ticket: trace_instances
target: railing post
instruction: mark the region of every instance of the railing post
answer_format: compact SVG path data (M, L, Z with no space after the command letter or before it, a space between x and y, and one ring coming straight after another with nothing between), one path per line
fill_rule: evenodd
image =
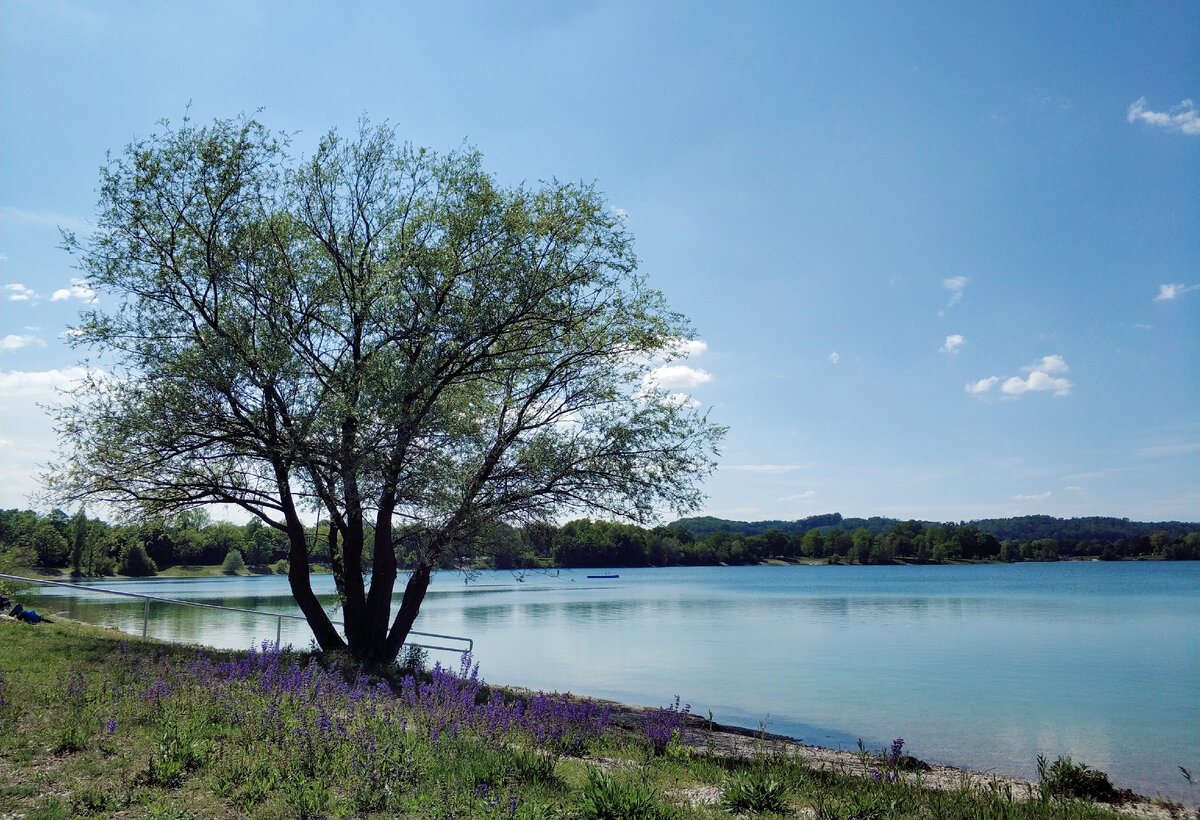
M147 641L150 601L148 597L144 602L143 632L142 637L143 642Z
M280 651L281 645L281 638L282 616L280 615L277 619L277 621L276 652Z

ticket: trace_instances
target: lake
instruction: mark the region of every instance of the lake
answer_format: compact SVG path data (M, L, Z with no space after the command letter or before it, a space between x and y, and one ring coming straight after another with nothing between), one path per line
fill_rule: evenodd
M432 585L415 628L473 638L482 676L490 682L595 696L644 705L668 705L677 693L701 717L793 736L815 745L855 749L859 737L875 750L902 736L910 752L925 760L1035 779L1037 755L1067 755L1108 772L1117 786L1195 803L1178 766L1200 773L1200 562L1072 562L1015 565L722 567L561 571L557 574L483 572L467 583L459 573L440 573ZM295 612L284 576L113 581L95 584L107 588L272 612ZM275 636L276 619L157 604L151 606L152 636L238 649ZM36 608L141 634L142 602L48 587ZM284 622L283 642L306 648L312 638L302 622ZM331 576L313 576L331 611L336 605ZM620 573L618 579L587 579L596 573ZM431 657L455 663L454 656L434 651Z

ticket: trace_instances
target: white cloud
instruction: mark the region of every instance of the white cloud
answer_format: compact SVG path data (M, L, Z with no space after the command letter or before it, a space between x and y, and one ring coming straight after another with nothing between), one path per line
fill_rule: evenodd
M1200 111L1191 99L1185 99L1178 105L1166 112L1156 112L1146 109L1146 97L1141 97L1127 108L1127 121L1131 123L1139 120L1152 125L1194 136L1200 135Z
M48 211L30 211L3 205L0 209L0 218L7 222L14 222L37 226L43 228L63 229L79 233L86 233L92 227L86 219Z
M1036 362L1022 368L1023 371L1031 373L1037 372L1054 373L1066 372L1068 367L1065 361L1060 355L1053 354L1044 357Z
M997 377L991 376L966 385L966 391L973 395L980 395L988 392L1001 380Z
M623 221L628 219L629 213L626 209L614 207L613 206L612 210L615 216L619 219Z
M1143 447L1135 452L1136 456L1142 458L1151 458L1170 457L1190 454L1200 451L1200 442L1187 441Z
M54 369L46 371L33 371L29 372L17 371L0 372L0 392L6 396L53 396L56 390L70 388L87 376L89 372L85 367L76 366L63 369Z
M706 351L708 346L706 342L702 340L681 338L670 345L668 349L675 355L685 357L689 357L702 354Z
M38 298L38 294L30 288L22 284L16 283L3 286L5 291L9 291L9 301L36 301Z
M803 465L793 464L743 464L741 465L727 465L720 468L724 470L762 474L784 474L793 472L799 470L805 469Z
M1046 500L1050 498L1052 494L1050 490L1045 492L1034 494L1017 494L1013 496L1013 500L1026 501L1037 501Z
M964 337L959 334L951 334L946 337L945 342L941 348L939 348L939 352L952 354L957 353L959 348L965 343Z
M1033 371L1025 379L1015 376L1005 380L1001 388L1002 392L1008 395L1015 396L1028 392L1051 391L1057 396L1066 396L1074 385L1065 378L1054 377L1043 371Z
M652 370L643 377L643 386L657 388L690 388L711 381L712 375L703 370L685 365L665 365Z
M806 490L806 491L799 493L786 496L780 499L782 502L792 502L807 501L816 497L817 493L813 490Z
M1015 397L1028 392L1052 392L1056 396L1067 396L1074 385L1065 377L1054 375L1068 372L1068 367L1061 355L1053 354L1044 357L1030 365L1023 367L1022 371L1028 373L1027 377L1013 376L1003 381L1000 390L1007 396ZM981 396L987 393L1001 381L999 377L991 376L966 385L966 391L972 395Z
M1159 287L1159 292L1154 301L1172 300L1189 291L1200 289L1200 285L1170 284L1161 284Z
M828 358L829 363L836 365L840 362L840 355L837 351L833 351Z
M694 408L700 406L700 402L688 395L683 393L670 393L665 398L666 403L673 406L683 408Z
M88 284L85 280L73 278L70 287L57 290L51 295L51 301L60 301L72 298L77 298L89 302L96 302L96 293Z
M21 335L10 334L0 339L0 350L15 350L34 345L41 346L45 346L45 342L38 337L30 334Z
M950 297L945 309L952 307L961 300L966 286L969 280L964 276L956 276L942 280L942 286L950 292Z

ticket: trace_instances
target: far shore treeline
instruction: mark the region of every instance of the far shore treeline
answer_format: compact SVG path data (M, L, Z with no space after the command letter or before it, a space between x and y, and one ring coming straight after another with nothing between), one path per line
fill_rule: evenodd
M472 551L443 567L500 569L750 564L768 561L876 564L987 561L1121 560L1128 559L1200 560L1200 524L1181 522L1142 523L1110 517L1062 518L1029 516L958 523L939 523L881 518L844 518L835 512L794 521L739 522L707 517L682 519L669 526L646 527L580 518L558 527L538 523L519 528L497 523L479 540ZM254 519L245 525L209 521L203 513L190 513L172 520L117 526L76 513L0 510L0 573L19 574L22 569L87 576L147 576L171 566L222 566L229 572L287 572L288 537ZM311 562L317 566L329 560L323 522L311 530Z

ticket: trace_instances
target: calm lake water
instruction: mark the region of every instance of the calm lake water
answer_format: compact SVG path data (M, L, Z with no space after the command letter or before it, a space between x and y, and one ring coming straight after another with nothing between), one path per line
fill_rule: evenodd
M912 754L931 761L1034 779L1037 754L1066 755L1108 772L1118 786L1195 803L1177 767L1200 773L1200 563L1084 563L968 566L830 566L620 569L618 580L587 579L602 570L563 571L559 574L484 572L467 584L456 572L436 576L415 628L472 637L482 676L489 681L582 694L647 705L667 705L677 694L701 716L793 736L813 744L854 749L860 737L873 749L902 736ZM284 576L217 579L115 581L99 584L107 588L265 611L296 613ZM151 607L151 635L236 649L275 636L275 619L156 604ZM142 602L49 587L36 608L141 634ZM302 622L284 623L283 642L306 648L311 636ZM313 581L334 609L332 577L318 575Z

